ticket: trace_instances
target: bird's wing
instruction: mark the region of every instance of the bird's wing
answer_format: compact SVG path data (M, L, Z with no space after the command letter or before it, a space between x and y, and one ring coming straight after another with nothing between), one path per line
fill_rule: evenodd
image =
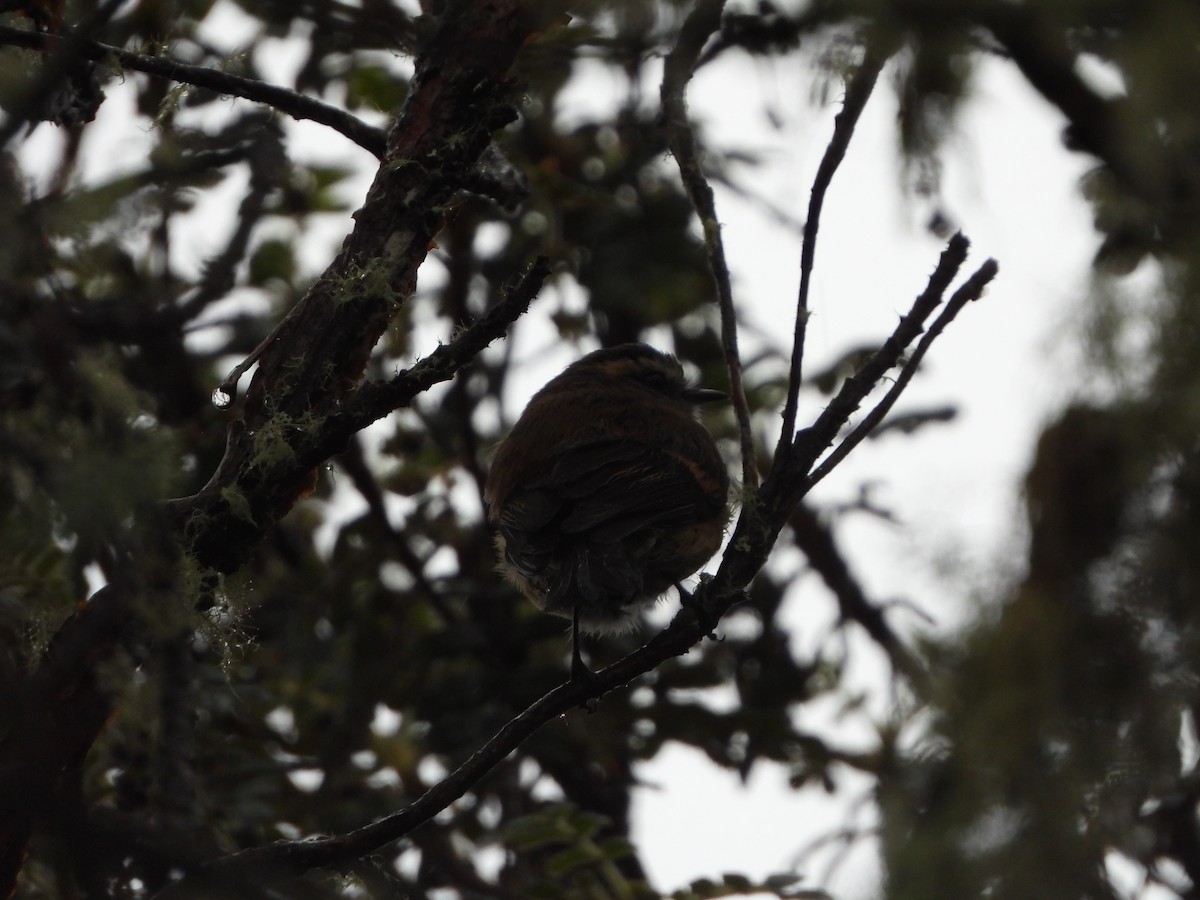
M510 493L496 517L507 561L519 573L538 582L548 609L569 608L574 602L621 606L642 595L644 574L636 560L655 542L638 534L643 531L672 530L709 518L724 509L724 471L710 473L707 465L658 447L623 439L596 438L557 448L543 473ZM701 481L708 473L712 484Z
M724 505L725 497L709 498L688 467L662 449L624 439L600 439L560 448L550 469L521 492L521 517L535 529L553 524L562 534L585 534L595 542L616 541L637 530L655 524L690 521L699 513L714 511Z

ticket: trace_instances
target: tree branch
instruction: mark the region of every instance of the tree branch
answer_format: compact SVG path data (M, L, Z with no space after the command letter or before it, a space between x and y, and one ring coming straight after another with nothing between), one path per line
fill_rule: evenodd
M942 296L965 260L969 242L960 233L953 237L944 251L926 289L915 301L908 315L902 317L893 333L855 375L848 379L812 425L799 433L784 455L777 455L755 501L743 508L730 541L731 545L745 551L734 555L727 554L718 573L722 584L716 591L728 599L749 581L765 561L766 555L792 512L809 488L806 476L865 398L897 362L905 350L923 330L923 324L940 303ZM718 604L703 609L714 620L726 611Z
M998 264L990 258L954 293L946 307L923 337L912 354L905 363L899 375L889 390L876 406L854 428L842 442L808 478L809 489L822 479L831 471L864 439L874 431L908 384L932 342L957 315L968 302L978 299L998 271Z
M379 821L337 837L280 843L244 851L213 861L189 873L185 884L226 883L232 878L283 878L314 867L340 865L407 835L458 799L543 724L656 668L667 659L684 654L711 631L715 623L741 598L743 590L762 566L783 525L791 515L807 487L803 477L872 388L880 381L918 334L965 258L968 242L957 234L944 252L927 288L874 357L843 388L812 428L805 431L784 460L777 460L753 503L743 507L727 551L715 576L703 578L690 604L681 609L669 625L639 649L598 672L591 679L568 682L545 695L505 725L489 741L449 775L406 808ZM919 665L904 658L903 647L881 619L869 615L875 609L863 600L863 605L849 604L852 614L894 650L898 665L917 674ZM965 284L960 295L969 294Z
M807 504L799 503L789 521L796 544L836 598L842 620L856 621L888 655L895 669L915 681L924 679L926 673L919 659L900 639L889 625L881 609L870 601L838 549L831 530Z
M67 765L82 760L111 711L110 692L98 683L96 668L141 617L142 597L170 591L180 548L199 567L232 572L246 561L265 533L299 496L316 464L341 447L355 429L384 414L410 390L449 378L525 309L548 271L544 260L535 265L513 293L452 342L388 386L357 391L358 380L379 337L414 289L417 269L433 245L447 208L498 126L509 119L507 72L523 43L549 22L553 5L529 5L516 0L456 0L418 69L408 101L390 136L390 152L338 256L282 324L261 360L240 418L230 426L225 455L207 486L195 497L163 504L174 519L167 524L148 514L136 548L121 555L113 585L96 595L59 629L42 663L23 680L11 710L16 728L4 728L0 776L0 894L19 868L30 828Z
M684 22L677 42L665 61L661 95L663 117L670 149L677 162L683 182L703 227L710 268L716 287L721 319L722 345L730 381L730 393L739 428L743 485L748 488L757 487L759 478L748 404L746 399L737 339L737 319L714 194L701 168L686 103L686 89L705 43L719 27L724 0L700 0Z
M227 572L241 567L264 532L310 488L316 464L344 447L351 433L410 399L414 391L447 378L520 313L511 297L463 340L452 343L386 386L360 384L361 375L380 336L415 289L417 270L433 245L447 209L490 142L493 130L512 120L507 72L524 41L551 24L556 7L508 0L458 0L419 59L411 90L389 138L388 155L355 218L355 226L335 259L262 346L240 418L229 425L225 455L208 484L195 497L171 504L180 517L187 545L200 564Z
M121 67L265 104L298 120L311 120L335 130L381 159L385 148L385 134L383 130L371 126L345 111L273 84L218 71L207 67L184 64L164 57L142 55L67 32L63 37L0 25L0 43L49 53L68 44L75 53L89 60L100 61L115 60Z
M786 450L793 442L802 375L807 323L809 316L809 291L821 214L826 194L834 176L845 155L861 114L870 96L887 56L867 47L862 65L848 83L842 109L835 118L834 130L818 168L810 196L802 247L800 284L798 294L788 391L782 415L783 422L775 454L776 462L782 459Z
M464 365L469 362L490 343L504 335L510 325L523 315L540 291L545 279L551 273L547 257L538 257L512 289L505 293L501 300L452 341L435 349L430 355L386 382L369 382L363 385L347 405L344 412L330 417L327 432L330 440L343 431L354 433L397 409L408 405L416 396L435 384L449 380Z

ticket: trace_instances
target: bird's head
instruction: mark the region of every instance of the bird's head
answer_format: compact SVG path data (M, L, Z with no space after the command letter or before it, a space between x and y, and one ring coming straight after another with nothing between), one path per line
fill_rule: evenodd
M564 387L579 380L592 385L608 380L614 387L629 387L649 391L668 399L692 405L727 399L727 395L720 391L689 386L680 363L675 357L640 343L629 343L595 351L569 366L560 377Z

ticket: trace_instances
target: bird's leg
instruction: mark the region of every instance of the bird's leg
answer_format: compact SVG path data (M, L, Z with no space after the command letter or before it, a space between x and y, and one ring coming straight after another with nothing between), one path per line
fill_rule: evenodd
M581 656L579 633L579 607L576 603L573 608L572 627L572 644L571 677L574 681L578 674L586 669Z
M586 681L592 678L593 674L587 667L582 658L580 646L580 619L579 604L576 603L573 610L572 625L572 645L571 678L572 682Z
M580 649L579 606L577 603L573 609L572 626L572 654L570 683L587 685L595 680L596 675L584 664ZM590 714L597 708L598 699L594 697L586 700L582 705Z

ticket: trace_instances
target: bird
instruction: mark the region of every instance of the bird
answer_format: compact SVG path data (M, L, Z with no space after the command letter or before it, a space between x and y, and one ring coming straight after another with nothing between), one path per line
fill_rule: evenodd
M681 581L693 574L720 549L728 519L729 475L714 439L697 419L698 405L727 398L721 391L689 386L678 359L645 344L633 343L597 350L576 361L534 395L506 438L496 448L483 493L488 520L495 529L500 572L541 610L572 620L572 677L587 672L579 654L579 633L618 633L632 628L640 611L674 586L685 596Z

